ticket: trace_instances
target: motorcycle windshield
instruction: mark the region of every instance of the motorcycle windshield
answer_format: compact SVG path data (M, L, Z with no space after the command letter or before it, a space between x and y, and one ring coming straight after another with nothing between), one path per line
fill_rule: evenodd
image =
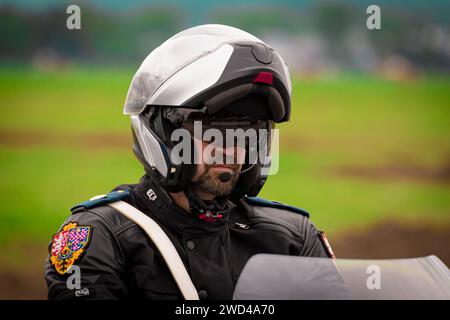
M356 299L360 300L379 299L395 300L400 299L450 299L450 272L443 262L435 256L431 256L420 258L385 260L360 260L301 257L263 254L252 256L245 266L238 280L234 293L233 300L324 300L334 299L341 300Z

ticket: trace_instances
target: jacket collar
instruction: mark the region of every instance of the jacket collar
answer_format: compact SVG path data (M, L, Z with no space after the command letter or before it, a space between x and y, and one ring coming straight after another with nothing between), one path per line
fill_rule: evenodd
M232 202L228 201L228 210L224 214L222 219L212 222L202 220L176 205L168 193L157 183L146 174L137 185L129 185L130 195L129 203L156 220L172 231L182 234L206 234L217 233L223 231L227 228L229 217L229 212L233 206Z

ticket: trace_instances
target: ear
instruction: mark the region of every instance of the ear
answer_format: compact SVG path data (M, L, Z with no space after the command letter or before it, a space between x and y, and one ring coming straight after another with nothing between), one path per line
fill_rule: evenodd
M196 146L192 139L190 139L191 146L190 151L191 152L190 157L190 163L182 163L178 165L173 165L171 169L166 180L166 187L169 192L178 192L186 190L189 184L194 176L196 171L196 167L194 155L196 151Z

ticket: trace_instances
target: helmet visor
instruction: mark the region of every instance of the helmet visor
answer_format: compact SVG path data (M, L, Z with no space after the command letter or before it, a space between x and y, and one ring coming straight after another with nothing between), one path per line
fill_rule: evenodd
M246 120L230 118L226 119L191 120L184 122L178 130L185 130L201 149L202 162L208 164L230 164L234 165L241 164L250 164L263 163L270 151L271 136L271 132L274 127L273 122L269 120ZM197 163L201 160L197 159Z

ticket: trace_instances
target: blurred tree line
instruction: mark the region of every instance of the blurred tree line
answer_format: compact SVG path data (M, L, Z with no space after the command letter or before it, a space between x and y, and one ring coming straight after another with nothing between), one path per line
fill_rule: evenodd
M336 66L347 69L368 70L393 56L402 58L392 61L400 63L407 61L408 65L418 69L448 72L450 67L449 5L437 5L433 2L429 9L405 5L400 7L391 6L387 3L382 5L382 30L371 31L366 28L366 6L353 2L335 2L321 1L307 6L285 5L246 5L245 0L241 6L224 4L204 9L205 13L195 24L206 23L222 23L244 29L266 40L282 41L278 45L290 51L288 60L293 66L317 63L317 59L327 67ZM60 61L71 61L93 63L134 63L141 60L154 48L172 35L193 24L189 16L195 8L187 10L183 6L149 5L127 10L107 10L87 4L81 5L81 30L70 30L66 29L67 5L37 11L23 10L11 5L0 6L0 62L28 62L41 56ZM316 48L304 53L309 45Z
M125 13L101 10L90 6L82 6L81 13L81 30L67 30L66 21L69 16L66 12L66 6L60 8L52 8L43 12L23 12L11 7L0 8L0 59L11 61L27 61L42 49L50 49L63 57L81 61L98 63L120 61L118 62L134 61L148 53L149 48L154 48L169 37L180 30L183 23L183 16L176 8L166 7L151 7Z

